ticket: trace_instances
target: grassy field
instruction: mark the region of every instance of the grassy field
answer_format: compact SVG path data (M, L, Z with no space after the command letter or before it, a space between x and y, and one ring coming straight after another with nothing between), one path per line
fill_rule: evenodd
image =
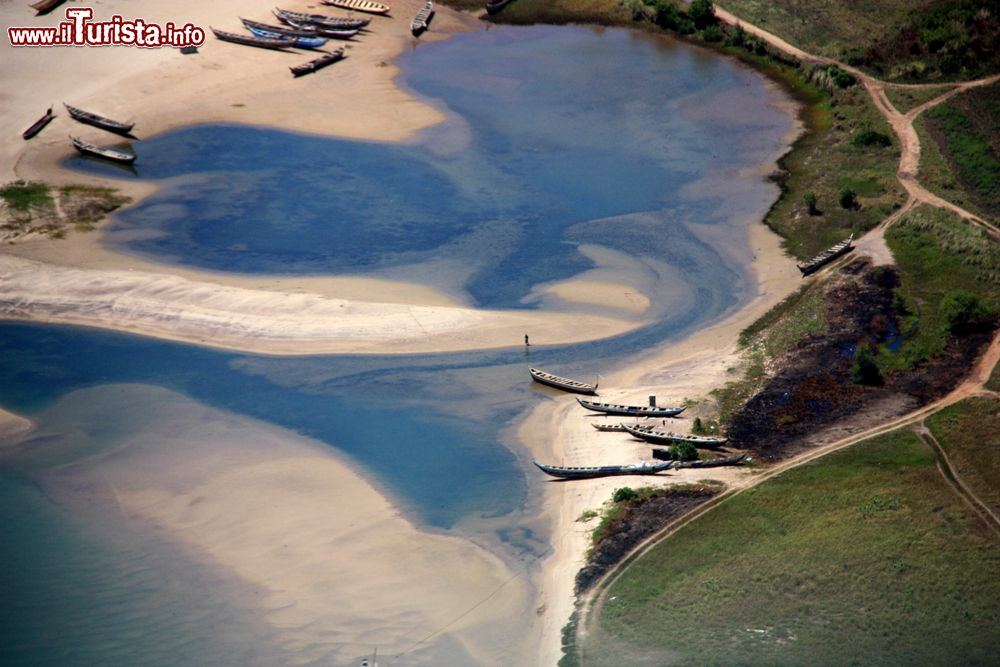
M1000 309L1000 247L981 229L965 222L948 212L926 206L919 206L908 213L886 232L886 240L896 259L903 283L899 291L906 301L908 313L904 319L904 330L913 332L896 354L884 350L879 353L879 363L884 367L908 367L940 352L946 343L946 323L940 306L945 296L958 288L976 294L990 309Z
M975 495L996 513L1000 515L1000 434L1000 400L988 397L974 397L948 407L927 419L926 423L945 451L956 473Z
M1000 221L1000 83L968 91L928 111L922 119L926 132L933 140L948 169L947 181L935 177L932 185L943 187L953 184L955 189L960 189L971 208L993 221ZM939 164L928 164L931 173L943 167Z
M960 80L978 77L995 70L1000 63L1000 56L995 46L1000 29L1000 4L995 0L873 0L867 2L845 2L841 0L722 0L718 5L806 50L861 67L886 80L920 82Z
M870 130L892 137L892 133L861 86L856 85L832 94L817 93L809 110L808 122L811 131L796 143L794 150L781 160L780 165L789 175L782 182L783 195L768 213L765 223L786 239L785 245L789 252L800 259L807 259L854 232L858 234L874 227L904 201L904 194L895 177L899 156L898 146L857 146L853 140L862 132ZM845 188L853 190L860 204L859 209L844 209L840 203L840 195ZM816 195L819 214L811 216L804 200L807 191Z
M1000 541L942 480L931 449L905 430L867 441L775 478L703 515L631 565L608 592L598 628L577 645L581 665L994 665L1000 646Z
M926 102L931 100L949 91L954 86L940 86L942 87L922 88L902 88L886 87L886 93L887 97L897 110L904 114Z

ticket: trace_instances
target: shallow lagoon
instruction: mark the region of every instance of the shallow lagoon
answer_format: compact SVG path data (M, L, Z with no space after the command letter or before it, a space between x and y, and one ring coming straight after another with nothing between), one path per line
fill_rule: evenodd
M118 576L113 595L80 597L71 635L60 633L82 655L149 664L209 662L229 649L229 636L252 632L265 665L276 650L259 617L240 613L239 585L222 605L190 593L209 584L228 592L230 581L193 557L121 526L101 525L100 535L85 530L95 524L44 494L53 470L110 442L108 424L116 420L114 405L99 406L89 423L62 424L51 407L70 392L116 382L166 387L210 406L286 427L343 451L408 514L431 527L498 534L508 555L540 554L545 541L526 528L522 511L536 477L526 475L517 443L504 439L507 426L544 396L526 377L527 362L586 378L722 315L745 298L746 226L768 207L776 190L751 171L777 156L792 120L772 104L775 94L759 77L730 61L671 42L616 30L541 27L492 29L421 47L401 59L402 83L448 110L450 121L403 145L343 141L258 128L202 125L136 143L139 176L161 182L159 193L116 217L105 242L116 250L204 268L254 273L358 274L423 281L479 306L534 307L533 287L595 268L580 244L608 247L629 259L627 278L652 299L652 325L617 339L561 348L407 357L273 358L223 352L74 328L0 325L0 406L40 419L40 430L65 458L8 457L0 489L19 518L0 559L20 575L17 591L26 605L13 607L1 649L23 664L53 663L52 630L75 582L100 588L135 541L139 572L157 572L174 583L165 591L160 577ZM189 618L161 632L168 619L142 614L148 594L165 596L156 604ZM118 176L112 168L71 157L70 166ZM35 557L55 549L81 555L66 563ZM96 626L119 628L111 638Z

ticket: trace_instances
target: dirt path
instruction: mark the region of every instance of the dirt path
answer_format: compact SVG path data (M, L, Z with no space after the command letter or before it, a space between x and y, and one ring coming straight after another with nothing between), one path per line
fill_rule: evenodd
M854 68L828 58L805 52L767 31L741 20L731 13L716 7L716 16L725 23L741 26L747 33L757 36L780 50L805 62L821 64L834 64L858 78L901 142L901 156L896 176L908 193L908 199L901 208L858 241L860 247L884 248L884 231L906 212L921 203L949 210L972 223L983 227L1000 241L1000 229L979 217L927 191L918 181L921 148L919 137L913 125L915 119L922 113L969 89L1000 81L1000 74L974 81L951 84L902 85L882 82ZM923 425L925 418L938 411L973 395L996 394L983 386L1000 359L1000 332L984 355L962 383L946 396L907 414L802 454L769 469L759 476L745 478L722 494L672 523L637 546L626 558L593 586L589 594L581 598L582 618L577 631L581 638L592 632L600 615L606 592L622 574L629 563L698 518L749 489L792 469L864 440L907 426L914 426L921 437L926 431L926 439L939 455L946 480L950 471L957 492L1000 533L1000 520L956 475L941 447ZM939 87L949 85L955 87L904 114L899 112L886 96L885 87Z

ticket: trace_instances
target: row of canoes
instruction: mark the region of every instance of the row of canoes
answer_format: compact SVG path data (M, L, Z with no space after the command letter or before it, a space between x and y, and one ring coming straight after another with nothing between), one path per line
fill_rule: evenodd
M673 461L668 449L653 449L654 458L666 462L654 463L644 461L634 464L622 465L571 467L550 465L534 462L537 467L548 475L562 479L577 479L623 475L645 475L656 474L668 469L714 467L739 464L745 458L745 454L688 462ZM704 448L718 448L729 440L724 437L689 435L660 430L651 424L599 423L593 425L598 431L626 432L641 440L655 444L675 444L685 442ZM600 402L577 397L577 402L586 409L606 415L641 417L674 417L684 411L685 407L666 407L631 405ZM570 392L585 394L596 394L597 386L559 376L534 368L529 368L529 373L534 381Z

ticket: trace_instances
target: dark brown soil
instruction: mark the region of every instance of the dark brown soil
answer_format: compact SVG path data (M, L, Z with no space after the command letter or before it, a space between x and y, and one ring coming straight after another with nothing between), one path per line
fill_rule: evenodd
M628 502L624 516L608 525L603 537L590 554L587 564L577 573L575 590L577 595L583 593L597 580L614 566L639 543L660 530L673 520L692 510L718 493L721 489L705 485L682 486L658 490L649 496Z
M727 432L732 446L752 452L757 459L779 461L861 429L876 416L880 421L905 413L946 394L965 376L990 335L987 331L951 337L943 355L910 371L896 371L875 385L860 384L852 378L852 368L857 350L884 342L889 332L898 329L899 324L892 300L899 278L895 269L888 267L871 268L863 258L849 264L825 288L829 333L807 336L776 362L778 370L732 419Z

